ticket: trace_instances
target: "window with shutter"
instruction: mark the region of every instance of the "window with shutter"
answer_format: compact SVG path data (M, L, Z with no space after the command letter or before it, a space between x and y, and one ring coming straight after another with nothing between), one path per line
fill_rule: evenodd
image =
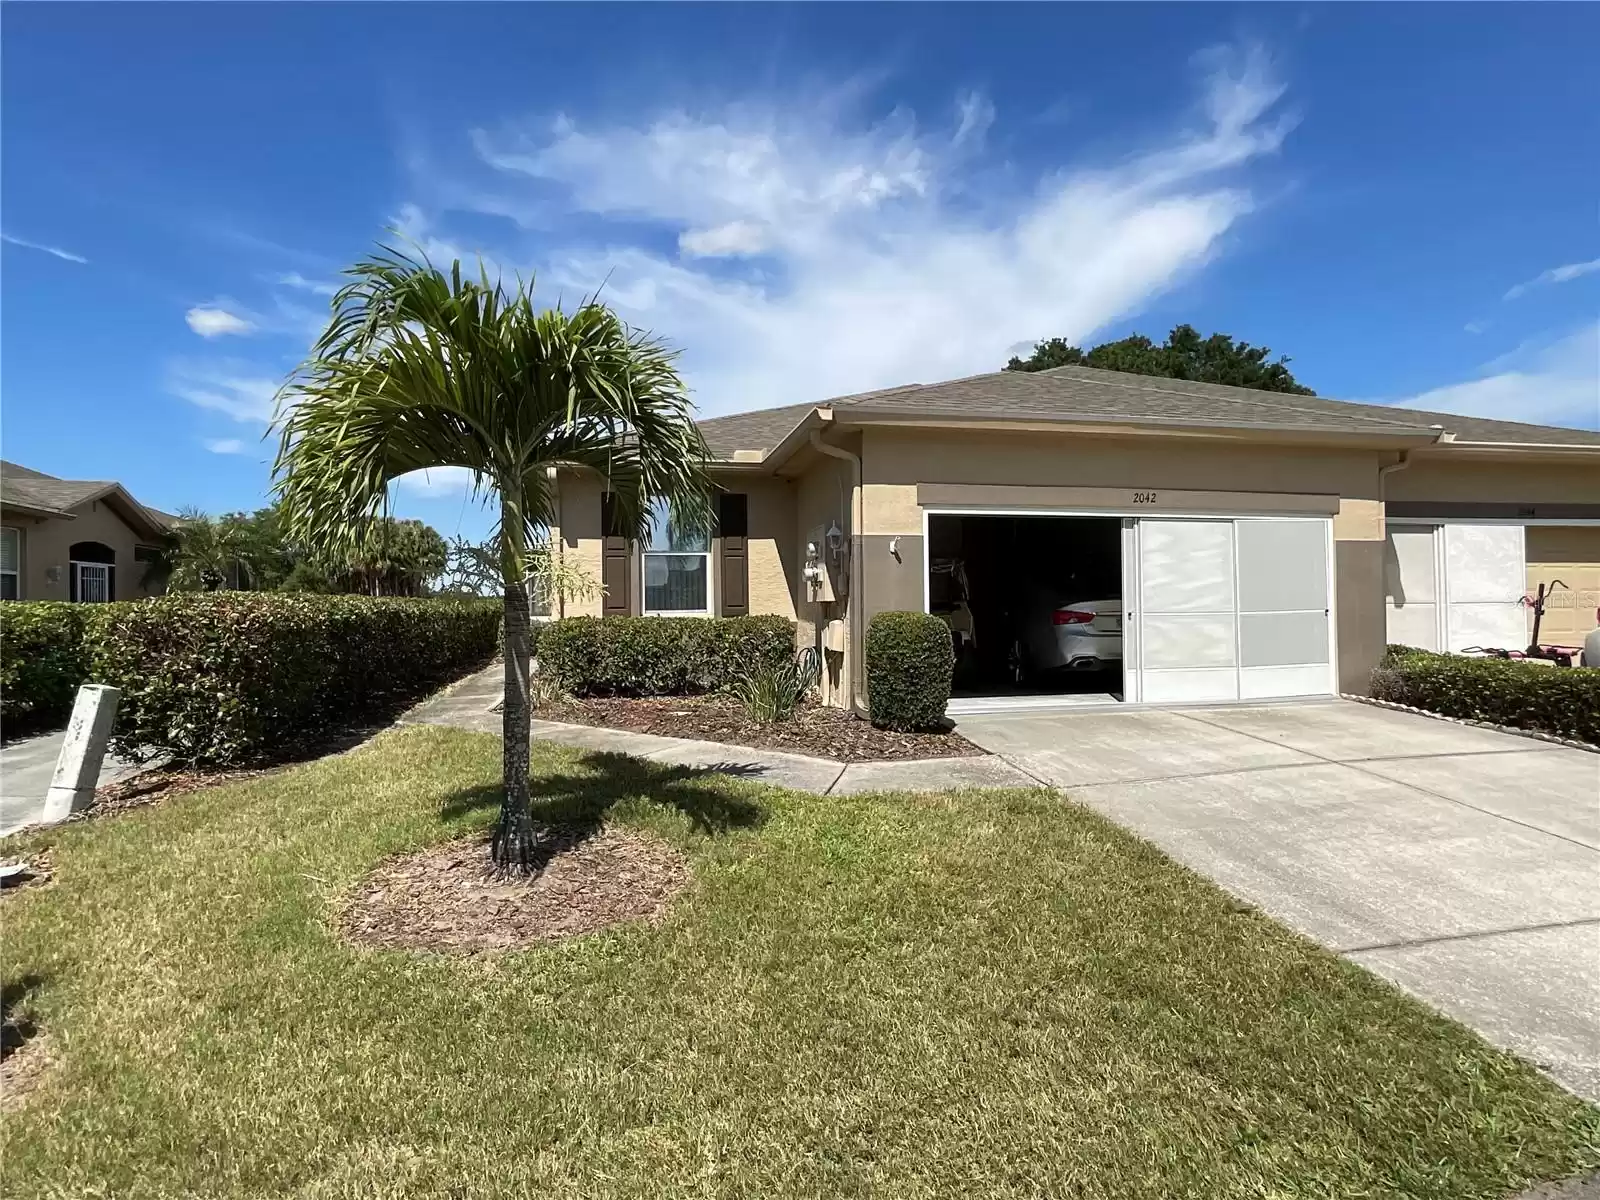
M719 498L718 524L719 550L720 613L724 616L743 616L749 613L748 544L748 495L740 493L722 493Z
M0 531L0 600L15 600L20 598L20 530L10 527L2 527Z

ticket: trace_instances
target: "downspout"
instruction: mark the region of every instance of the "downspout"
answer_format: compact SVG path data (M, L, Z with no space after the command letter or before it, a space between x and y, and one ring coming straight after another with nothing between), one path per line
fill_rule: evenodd
M849 462L852 467L851 532L850 555L850 584L845 606L845 618L849 633L849 645L844 673L851 711L864 719L868 715L859 693L859 664L862 642L862 632L858 619L862 572L862 469L860 457L854 453L822 441L820 430L812 430L809 443L822 454Z
M1411 464L1411 455L1412 451L1408 448L1400 451L1399 457L1395 463L1380 467L1378 474L1379 480L1379 500L1386 503L1386 482L1389 475L1408 468Z

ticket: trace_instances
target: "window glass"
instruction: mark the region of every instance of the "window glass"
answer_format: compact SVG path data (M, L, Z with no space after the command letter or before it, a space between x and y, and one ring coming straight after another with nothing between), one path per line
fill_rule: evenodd
M704 554L673 554L647 553L644 557L644 610L648 613L686 612L701 613L708 611L708 557Z
M0 572L15 573L19 570L19 551L20 535L17 529L3 526L0 530Z
M645 545L646 551L654 553L667 552L680 553L687 552L704 553L709 551L709 536L705 530L675 530L671 517L670 504L664 500L655 500L650 505L650 533Z

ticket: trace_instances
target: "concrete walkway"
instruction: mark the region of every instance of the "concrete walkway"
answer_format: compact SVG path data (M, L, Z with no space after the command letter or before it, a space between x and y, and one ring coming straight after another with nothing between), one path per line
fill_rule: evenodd
M661 736L607 728L533 720L532 738L580 748L627 754L659 762L693 766L821 795L837 795L876 791L936 791L984 787L1038 787L1037 781L1002 759L992 756L854 763L771 750ZM502 697L503 668L497 664L421 704L402 719L406 723L440 724L499 735L502 715L493 709Z
M982 716L961 721L963 735L1151 841L1241 898L1472 1027L1491 1042L1519 1054L1583 1097L1600 1101L1600 754L1343 700L1198 709Z
M0 838L42 820L45 799L65 735L64 729L12 741L0 748ZM138 771L140 767L107 754L98 779L101 786Z

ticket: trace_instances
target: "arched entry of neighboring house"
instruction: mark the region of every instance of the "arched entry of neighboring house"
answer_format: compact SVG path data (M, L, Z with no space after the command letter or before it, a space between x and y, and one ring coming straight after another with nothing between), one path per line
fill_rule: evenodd
M115 551L100 542L77 542L69 547L69 599L74 602L100 603L113 601L115 597Z

